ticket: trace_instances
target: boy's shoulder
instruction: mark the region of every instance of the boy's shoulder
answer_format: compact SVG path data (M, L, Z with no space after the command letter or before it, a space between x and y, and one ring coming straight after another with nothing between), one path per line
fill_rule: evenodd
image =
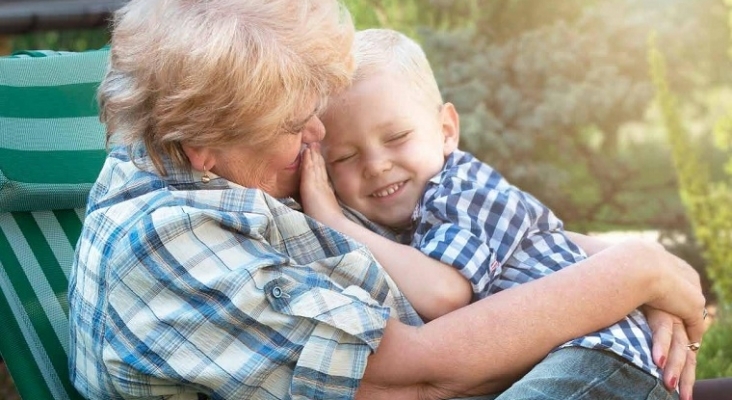
M507 190L512 188L508 181L494 168L488 164L480 160L472 154L468 152L460 150L456 150L447 157L443 170L432 179L431 183L441 186L447 186L462 189L478 187L483 187L501 190Z

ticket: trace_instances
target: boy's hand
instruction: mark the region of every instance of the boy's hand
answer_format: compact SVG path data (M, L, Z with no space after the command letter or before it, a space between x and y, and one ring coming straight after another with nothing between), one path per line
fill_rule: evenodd
M312 143L304 151L302 157L300 192L302 204L305 213L321 222L334 228L338 218L345 218L331 186L329 182L324 160L320 152L320 147L319 143Z

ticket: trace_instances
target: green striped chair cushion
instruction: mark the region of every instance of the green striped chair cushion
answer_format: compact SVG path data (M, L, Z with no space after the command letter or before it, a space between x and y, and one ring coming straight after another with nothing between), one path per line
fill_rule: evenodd
M69 382L68 359L69 351L67 290L69 271L84 214L84 209L66 210L0 213L0 312L4 326L0 330L0 351L14 380L18 391L24 399L82 399Z
M104 127L98 120L95 96L95 91L104 74L108 58L108 49L80 53L33 51L0 58L0 316L4 324L0 329L0 353L23 399L81 399L69 381L68 360L69 350L67 289L69 272L76 242L80 233L86 198L105 158Z
M96 89L104 74L108 57L108 49L80 53L60 52L26 52L7 57L0 58L0 211L25 211L41 209L66 209L84 206L89 189L103 163L105 154L103 125L99 122L95 96Z

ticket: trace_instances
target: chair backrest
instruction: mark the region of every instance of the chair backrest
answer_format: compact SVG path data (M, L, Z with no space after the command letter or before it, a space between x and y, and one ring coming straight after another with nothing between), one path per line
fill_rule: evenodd
M99 121L95 97L96 88L103 77L108 59L107 49L79 53L40 51L22 53L0 58L0 313L2 324L0 328L0 353L23 399L81 399L69 381L68 364L69 344L67 286L75 246L81 229L88 192L100 169L105 158L104 127Z

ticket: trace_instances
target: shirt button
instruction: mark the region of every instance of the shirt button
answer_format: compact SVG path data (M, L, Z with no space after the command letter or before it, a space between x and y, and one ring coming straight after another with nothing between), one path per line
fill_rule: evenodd
M277 298L281 298L283 295L283 290L278 286L276 286L272 288L271 293L273 297Z

